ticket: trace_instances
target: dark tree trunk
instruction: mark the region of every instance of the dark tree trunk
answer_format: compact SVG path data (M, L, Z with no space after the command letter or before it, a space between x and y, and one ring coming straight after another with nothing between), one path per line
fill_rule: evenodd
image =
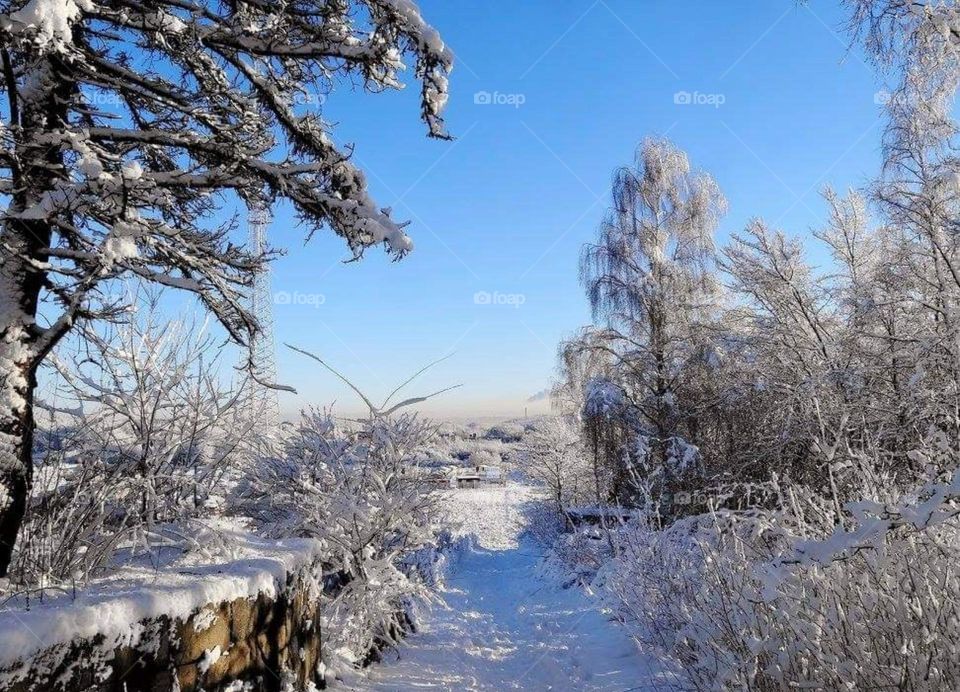
M32 453L34 434L33 402L36 385L36 371L43 354L38 343L40 332L35 323L44 276L23 258L42 257L40 249L49 245L50 229L46 224L33 221L8 220L3 235L6 247L0 248L0 291L6 312L0 316L0 578L7 576L12 551L25 513L32 479Z
M26 511L33 471L32 454L34 431L33 406L37 367L58 337L37 325L37 319L41 295L47 279L43 266L49 261L48 249L53 237L51 224L46 219L18 219L19 213L35 207L47 192L53 191L63 172L63 156L60 146L52 146L44 138L65 128L66 104L77 87L69 80L69 65L59 56L50 56L44 69L49 89L25 102L19 101L8 53L2 52L3 65L11 116L10 129L16 140L17 161L11 168L14 190L7 218L0 233L0 395L0 578L7 576L14 546Z
M20 410L5 412L0 416L0 578L7 575L13 550L26 510L32 479L32 456L33 436L32 395L35 385L35 378L32 372L26 375L27 385L26 391L16 393L21 397L25 396L25 404Z

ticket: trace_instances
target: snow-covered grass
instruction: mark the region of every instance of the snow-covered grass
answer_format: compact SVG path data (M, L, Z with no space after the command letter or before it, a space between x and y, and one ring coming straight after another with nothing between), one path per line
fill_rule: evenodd
M957 689L960 684L960 584L956 569L960 556L960 530L955 511L940 512L941 495L933 494L874 505L885 516L881 520L865 514L853 521L833 515L830 502L796 495L792 510L743 513L721 512L684 519L661 531L637 519L618 529L612 537L618 553L604 561L598 577L636 638L650 652L676 664L689 688L777 690L794 687L824 689ZM912 521L896 526L896 516L910 516Z
M520 536L527 526L525 511L540 495L539 491L528 486L510 482L503 486L494 486L442 491L440 505L441 521L450 527L455 536L474 536L478 546L485 549L496 550L512 549L517 547Z

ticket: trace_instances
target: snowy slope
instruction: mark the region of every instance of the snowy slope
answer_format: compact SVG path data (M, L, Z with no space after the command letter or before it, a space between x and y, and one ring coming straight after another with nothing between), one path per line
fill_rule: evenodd
M510 485L505 488L456 491L450 494L451 512L462 520L462 530L475 532L478 540L452 566L441 594L443 603L424 615L419 633L408 638L397 652L387 654L384 664L374 667L360 689L395 691L432 689L455 690L642 690L665 689L669 685L655 663L640 654L623 629L604 614L589 596L576 586L564 588L562 575L543 567L542 548L523 534L522 504L532 496L528 488Z

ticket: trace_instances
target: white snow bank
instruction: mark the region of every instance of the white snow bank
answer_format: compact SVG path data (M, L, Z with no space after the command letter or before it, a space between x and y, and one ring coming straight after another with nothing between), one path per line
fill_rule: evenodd
M154 619L162 615L184 619L207 604L215 604L258 595L275 596L284 583L286 575L321 558L321 542L310 539L273 541L233 529L229 538L233 560L224 562L222 556L187 553L158 568L152 565L128 567L81 590L75 599L69 594L46 596L43 601L32 599L28 610L22 602L10 602L0 608L0 668L28 658L49 647L102 634L108 646L136 642L143 630L141 621Z

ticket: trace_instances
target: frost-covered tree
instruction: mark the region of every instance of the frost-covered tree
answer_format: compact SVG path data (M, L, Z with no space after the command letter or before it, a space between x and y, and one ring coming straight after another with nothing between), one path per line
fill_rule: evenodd
M888 121L884 144L885 166L874 195L882 213L915 244L914 272L920 280L925 304L943 336L953 328L953 311L960 294L960 180L960 156L956 155L960 130L954 117L956 96L960 81L960 7L957 3L929 0L845 0L852 11L852 26L878 64L892 75L894 84L887 107Z
M190 0L10 0L0 3L0 61L3 73L0 136L0 178L6 203L0 246L0 573L5 574L31 480L32 402L38 364L78 321L109 317L119 308L98 291L108 280L126 274L195 293L238 342L247 342L257 323L245 308L244 291L260 261L228 240L229 225L210 221L224 192L233 192L251 205L281 198L290 201L310 233L329 225L357 255L379 243L396 257L412 249L404 229L370 198L364 176L332 142L330 128L317 111L302 105L331 90L339 79L357 79L370 91L399 88L404 56L411 57L422 85L421 114L433 137L446 137L442 117L452 56L411 0L293 0L286 2Z
M806 261L802 244L781 231L771 229L763 220L756 220L724 250L723 267L732 278L731 285L741 302L730 314L758 367L742 371L755 373L764 388L772 388L777 394L778 405L765 412L761 425L782 433L768 436L767 462L775 461L774 468L786 468L796 476L808 471L810 440L815 436L811 429L817 416L825 417L824 407L833 405L837 396L842 396L844 381L838 369L838 337L834 303L822 277L818 276Z
M337 424L330 411L304 410L300 423L292 433L281 456L262 463L240 489L241 505L261 523L262 530L271 536L311 536L324 542L330 560L325 576L342 587L321 599L327 660L347 656L352 664L367 655L379 641L392 643L403 628L403 604L412 596L425 596L423 584L403 570L404 561L420 549L432 545L436 502L415 461L436 432L434 426L412 415L372 416L352 428Z
M226 386L222 371L224 342L210 333L209 319L199 323L188 317L174 322L162 318L155 293L131 289L129 302L138 309L120 324L84 324L84 335L63 342L46 361L51 374L36 402L40 440L35 449L37 478L10 570L20 588L91 578L114 559L116 546L125 545L132 555L152 555L154 546L168 544L185 525L223 511L229 488L255 455L253 447L264 440L255 411L241 405L246 388Z
M114 467L122 482L113 489L117 515L133 515L127 524L149 533L155 524L205 513L222 501L224 476L237 468L258 437L256 412L240 405L245 393L243 383L235 387L226 386L221 368L223 364L223 343L210 333L209 325L190 320L163 321L156 295L132 295L138 312L119 325L85 325L81 347L71 354L56 352L49 360L58 373L57 401L37 400L38 408L53 409L69 427L86 428L86 447L79 455L93 458L93 463Z
M586 451L576 422L567 417L559 416L547 418L537 422L533 430L525 435L521 448L520 464L525 473L545 486L549 491L558 514L562 514L572 505L585 502L591 495L591 480Z
M620 359L620 355L604 330L590 326L581 329L575 334L561 342L558 348L558 360L557 377L551 392L552 403L561 412L568 415L579 415L582 409L588 385L595 377L611 377L616 370Z
M635 164L617 171L613 188L613 206L601 227L598 242L585 248L580 269L595 317L604 320L607 326L605 341L617 350L627 390L651 431L651 453L656 466L666 462L669 439L676 434L679 421L677 397L682 388L687 363L696 355L694 331L713 304L716 286L712 270L714 255L713 234L727 204L716 183L708 174L692 170L687 155L668 141L649 139L638 150Z
M894 81L889 103L891 118L888 128L888 159L894 163L900 156L902 146L918 139L931 143L947 141L958 133L952 113L957 90L960 85L960 6L951 0L843 0L851 14L850 26L854 37L862 40L868 52L882 69L891 71Z

